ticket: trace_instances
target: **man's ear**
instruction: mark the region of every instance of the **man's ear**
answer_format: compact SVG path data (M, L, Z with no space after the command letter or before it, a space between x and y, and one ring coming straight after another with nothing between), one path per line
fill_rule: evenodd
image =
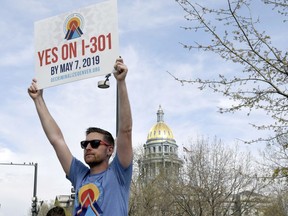
M114 146L110 146L109 145L108 150L110 156L113 154L114 150Z

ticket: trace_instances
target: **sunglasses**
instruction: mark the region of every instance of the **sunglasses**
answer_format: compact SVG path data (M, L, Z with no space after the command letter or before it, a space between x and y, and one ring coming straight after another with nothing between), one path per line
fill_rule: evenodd
M86 149L89 143L90 143L90 145L93 149L97 149L100 145L112 146L111 145L101 140L95 139L96 140L92 140L82 141L80 142L81 146L82 149Z

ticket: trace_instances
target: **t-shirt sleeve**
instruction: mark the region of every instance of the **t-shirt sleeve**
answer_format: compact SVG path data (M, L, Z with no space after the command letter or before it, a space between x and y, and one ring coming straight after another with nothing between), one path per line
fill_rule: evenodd
M65 177L72 183L72 184L75 189L77 185L78 184L79 184L87 173L88 171L89 173L89 168L87 167L80 161L74 157L73 157L70 169L69 175Z
M131 164L126 168L125 168L121 165L117 154L116 154L114 159L113 160L111 164L111 168L114 169L118 180L121 185L128 187L130 187L131 180L132 178L132 171L133 165L132 161Z

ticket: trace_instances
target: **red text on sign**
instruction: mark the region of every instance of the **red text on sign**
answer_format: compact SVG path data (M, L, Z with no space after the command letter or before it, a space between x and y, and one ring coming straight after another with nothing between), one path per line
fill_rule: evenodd
M58 60L58 58L57 54L58 48L56 47L54 47L49 49L43 50L40 52L38 52L39 62L40 62L40 66L47 65L48 65L52 63L56 63Z

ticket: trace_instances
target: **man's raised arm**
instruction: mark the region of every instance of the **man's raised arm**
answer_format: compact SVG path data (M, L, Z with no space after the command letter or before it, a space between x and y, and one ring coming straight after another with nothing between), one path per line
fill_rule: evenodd
M117 152L119 160L121 164L124 168L128 167L131 163L133 158L132 139L132 120L130 104L125 80L128 70L127 66L123 62L123 58L118 58L114 66L116 72L113 74L117 81L119 106L119 126L117 138Z
M36 79L33 79L32 82L31 86L28 88L28 92L30 96L33 100L40 120L42 125L42 127L49 141L53 147L56 152L58 158L67 176L69 173L69 171L72 160L72 155L68 147L65 142L63 135L60 129L55 121L51 115L47 107L43 98L43 90L39 90L37 87L37 83Z

